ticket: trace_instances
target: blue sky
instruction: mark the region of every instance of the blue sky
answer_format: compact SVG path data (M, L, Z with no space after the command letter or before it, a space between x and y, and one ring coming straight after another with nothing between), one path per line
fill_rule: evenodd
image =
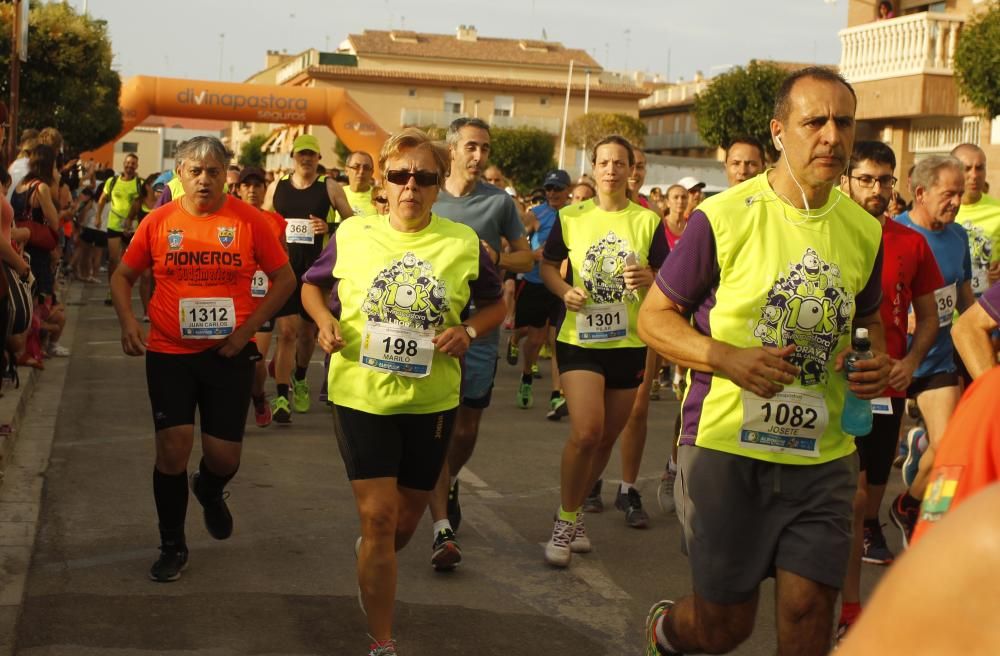
M709 77L732 65L744 64L752 58L837 64L841 52L837 32L846 26L847 0L629 0L619 1L577 0L573 3L556 0L370 0L361 3L338 0L175 0L157 5L129 0L69 0L72 5L108 22L117 68L124 77L140 74L213 80L242 80L262 67L267 49L297 52L311 47L334 49L351 32L402 27L423 32L453 33L459 24L474 24L482 36L541 39L544 30L549 39L587 51L608 70L632 69L689 79L699 70Z

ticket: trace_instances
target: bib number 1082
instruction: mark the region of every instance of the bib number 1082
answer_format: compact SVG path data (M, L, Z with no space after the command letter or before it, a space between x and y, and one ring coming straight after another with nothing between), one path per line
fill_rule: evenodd
M813 408L779 402L779 403L766 402L761 405L762 416L763 422L771 422L773 417L774 423L783 426L812 429L816 427L816 421L818 417L817 411Z

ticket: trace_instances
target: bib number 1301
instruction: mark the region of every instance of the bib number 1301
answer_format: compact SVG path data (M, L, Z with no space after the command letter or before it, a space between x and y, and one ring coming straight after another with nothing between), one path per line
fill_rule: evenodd
M624 303L616 303L614 304L598 304L585 306L576 316L576 325L578 338L581 344L597 342L615 341L628 337L629 321L628 309Z

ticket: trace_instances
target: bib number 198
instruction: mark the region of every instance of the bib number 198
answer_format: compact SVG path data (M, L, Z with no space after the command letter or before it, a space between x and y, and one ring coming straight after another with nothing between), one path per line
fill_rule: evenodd
M387 336L382 341L385 347L383 354L387 356L391 354L397 356L406 355L410 357L415 357L418 352L418 345L417 341L412 339L408 340L401 337L392 338Z

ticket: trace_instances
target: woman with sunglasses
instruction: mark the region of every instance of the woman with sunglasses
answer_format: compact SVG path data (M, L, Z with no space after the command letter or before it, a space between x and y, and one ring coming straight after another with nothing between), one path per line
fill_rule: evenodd
M568 567L572 552L583 553L591 550L580 510L584 500L606 465L615 442L626 423L645 370L646 346L637 335L636 322L639 306L654 278L654 272L664 261L669 251L659 216L628 199L628 182L636 154L627 140L614 134L596 143L591 159L597 186L596 198L562 209L544 246L541 278L550 291L564 301L567 311L558 333L556 347L562 386L570 410L571 432L562 454L560 505L544 559L553 566ZM560 263L568 258L571 272L568 283L560 273ZM630 485L625 499L638 495Z
M360 595L372 640L369 656L387 656L397 654L391 631L397 568L396 552L407 544L425 510L446 454L459 397L460 359L473 338L496 328L504 317L499 275L473 229L431 213L447 168L447 158L422 131L408 127L389 139L383 147L378 166L385 174L389 216L359 216L342 224L315 265L303 276L302 305L318 325L320 347L332 355L329 371L329 397L335 407L335 431L361 519L361 536L355 544ZM461 313L472 298L480 311L463 323Z

